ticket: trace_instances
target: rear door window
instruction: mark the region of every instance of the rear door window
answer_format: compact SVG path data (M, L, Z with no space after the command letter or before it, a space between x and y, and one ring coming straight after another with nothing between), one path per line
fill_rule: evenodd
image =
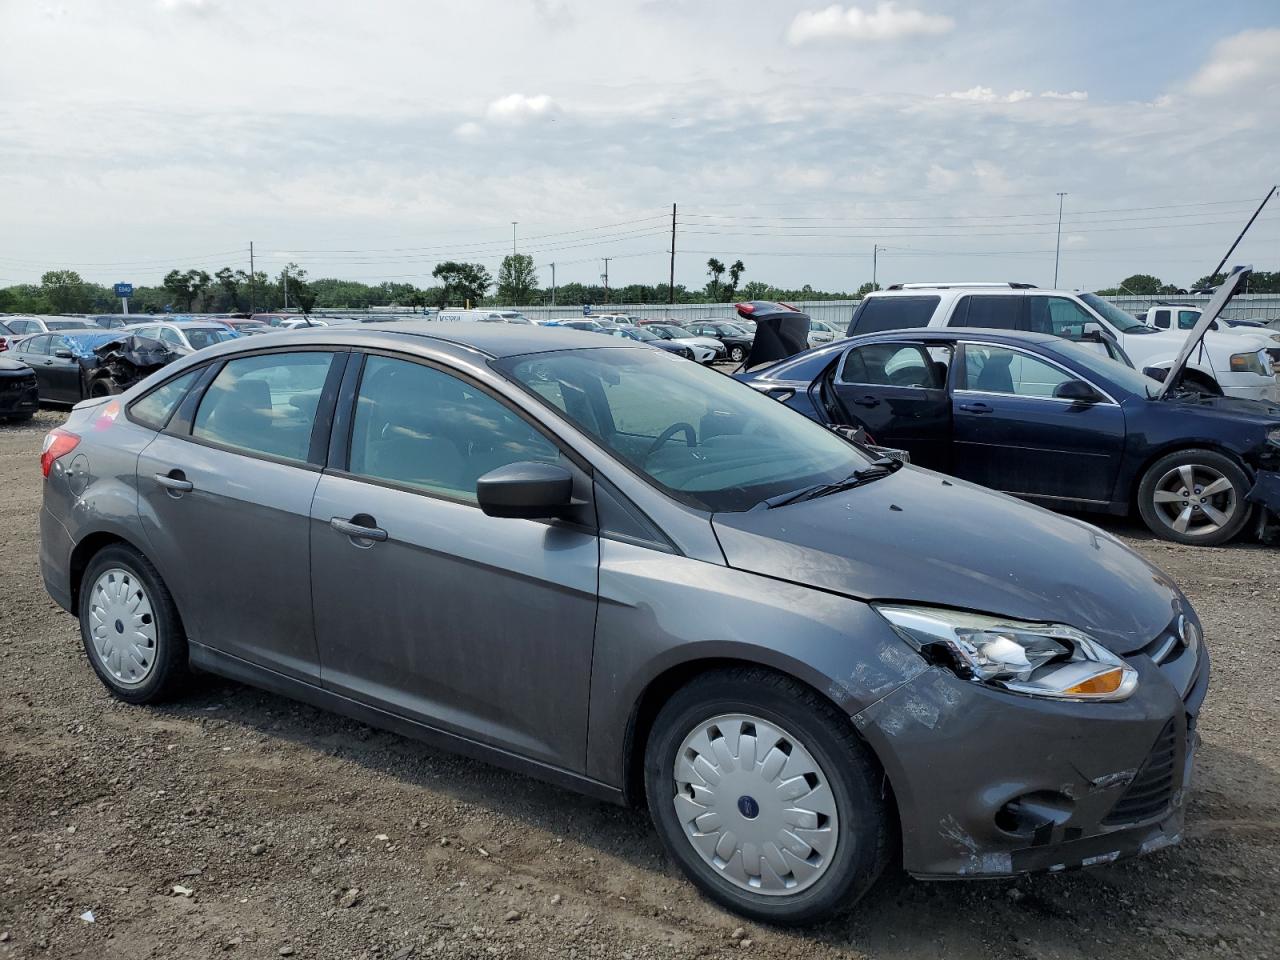
M47 355L49 351L49 345L52 338L50 335L40 335L31 337L24 342L21 346L20 352L30 354Z
M229 360L205 392L195 416L192 432L193 437L238 450L304 463L308 460L311 436L321 395L334 355L325 352L270 353Z
M1015 330L1020 328L1020 316L1024 298L1021 294L1008 294L1006 295L970 295L960 298L956 308L948 322L949 326Z
M1153 319L1154 325L1162 329L1168 329L1171 323L1170 319L1171 311L1167 310L1158 310L1154 312Z
M927 389L943 389L946 381L946 363L936 363L923 346L917 344L879 343L856 348L849 351L841 368L838 379L840 383L862 385L912 387Z
M866 297L855 311L848 330L848 335L924 327L928 325L940 300L939 296Z

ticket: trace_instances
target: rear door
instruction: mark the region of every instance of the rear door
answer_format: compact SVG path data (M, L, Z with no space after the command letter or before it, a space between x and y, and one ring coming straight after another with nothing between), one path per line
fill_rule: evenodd
M1110 399L1088 405L1054 397L1057 386L1080 377L1065 368L1017 348L1003 345L965 342L957 366L953 403L953 474L998 490L1052 501L1073 500L1096 504L1111 501L1125 441L1125 424L1122 409Z
M52 369L53 359L49 354L52 334L40 334L28 337L16 348L8 356L26 364L32 368L36 376L39 399L43 401L57 400L57 390Z
M892 341L867 344L849 349L837 365L830 386L847 424L864 426L876 444L908 450L913 462L931 469L948 470L950 461L951 405L947 390L952 349L950 345L907 341Z
M213 365L154 441L142 453L138 462L139 509L155 560L178 600L189 639L214 650L300 680L320 682L311 611L309 515L327 443L327 430L346 352L295 349L239 356ZM344 591L346 601L361 603Z
M498 466L529 460L561 463L576 474L575 495L590 501L590 479L529 421L484 389L444 369L408 357L369 355L344 387L343 417L335 423L336 446L310 509L314 615L325 688L449 732L566 769L584 770L587 709L597 600L599 545L595 527L486 516L476 501L476 479Z

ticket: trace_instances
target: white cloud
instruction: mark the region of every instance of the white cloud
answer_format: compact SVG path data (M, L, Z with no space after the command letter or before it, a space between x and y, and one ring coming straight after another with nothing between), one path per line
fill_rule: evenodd
M997 102L1014 103L1029 99L1034 95L1028 90L1015 90L1006 95L997 94L994 89L978 85L963 91L957 91L937 95L942 99L951 99L965 101L991 103Z
M1076 90L1068 92L1046 91L1040 94L1041 99L1079 101L1084 101L1088 100L1088 92Z
M853 6L845 8L837 4L821 10L803 11L796 15L788 31L788 41L795 46L814 40L835 39L848 39L868 41L891 40L920 35L939 35L951 31L956 23L948 16L927 13L913 9L899 9L892 0L882 0L870 13Z
M157 5L161 10L172 11L181 11L204 12L210 9L213 5L207 0L157 0Z
M1262 88L1270 87L1280 81L1280 29L1260 29L1238 34L1216 43L1209 59L1187 84L1191 93L1204 96L1219 96L1245 90L1257 96Z
M544 94L530 96L514 93L491 102L486 110L486 117L493 123L521 123L540 118L552 117L561 111L558 105L551 97Z
M461 124L454 129L455 135L461 139L466 140L476 140L481 138L484 132L482 126L476 122L468 121Z

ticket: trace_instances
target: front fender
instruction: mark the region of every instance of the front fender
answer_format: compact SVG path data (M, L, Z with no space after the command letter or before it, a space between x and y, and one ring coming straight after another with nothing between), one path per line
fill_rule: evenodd
M927 669L925 664L865 602L719 565L602 538L598 613L591 685L586 768L588 775L613 786L625 786L628 766L628 730L638 706L650 685L673 669L718 661L746 661L787 674L819 691L850 718Z

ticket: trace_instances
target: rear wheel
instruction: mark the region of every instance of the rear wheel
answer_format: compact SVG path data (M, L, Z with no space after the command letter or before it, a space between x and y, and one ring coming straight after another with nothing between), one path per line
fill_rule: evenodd
M701 891L733 911L771 924L811 923L857 900L879 876L887 859L889 820L880 788L882 775L873 757L857 737L849 720L806 686L761 669L744 668L705 674L678 692L660 711L647 746L645 762L646 792L651 815L668 852Z
M94 670L113 695L132 704L149 703L168 698L178 691L188 676L188 652L185 634L173 599L152 564L141 553L119 543L105 548L92 558L82 580L79 599L79 613L83 645Z
M1226 543L1237 535L1248 522L1253 509L1245 499L1250 483L1243 470L1227 456L1211 450L1193 449L1171 453L1154 463L1144 475L1139 487L1138 504L1142 519L1157 536L1186 544L1213 546Z

